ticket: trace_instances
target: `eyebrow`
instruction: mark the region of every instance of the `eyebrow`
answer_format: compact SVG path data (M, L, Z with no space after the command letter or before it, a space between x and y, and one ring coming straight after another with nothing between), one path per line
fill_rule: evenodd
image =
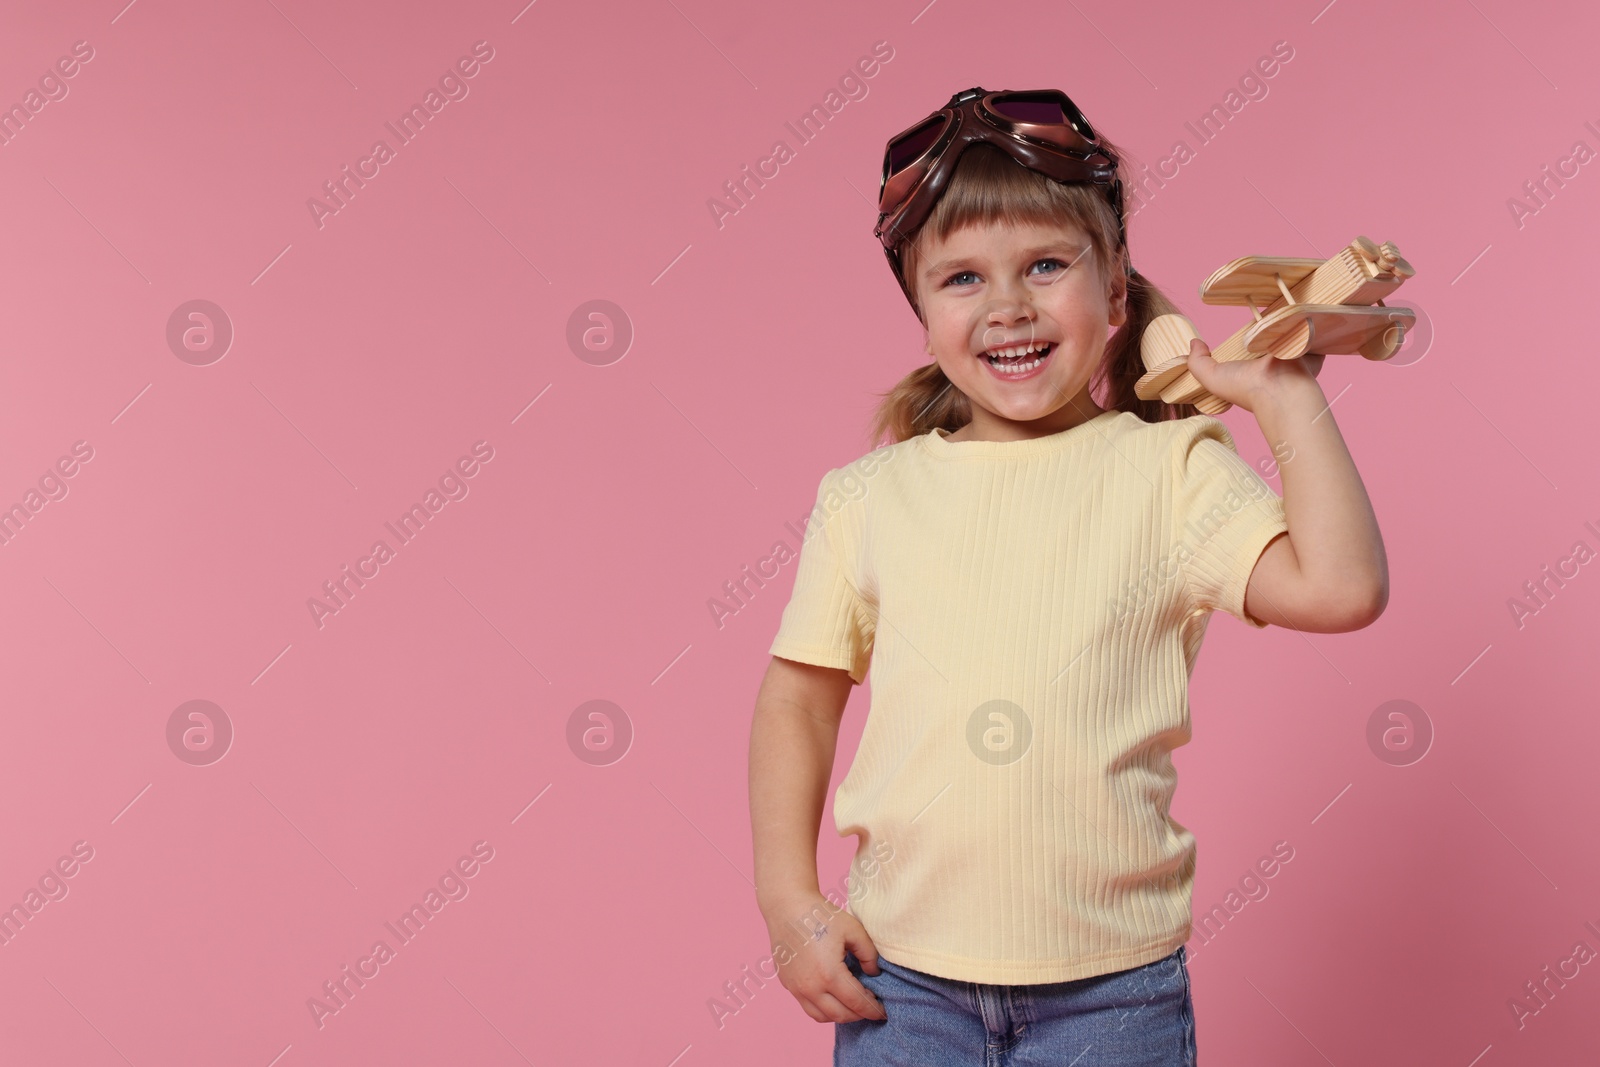
M1064 253L1071 259L1077 259L1086 249L1093 247L1088 243L1077 243L1069 241L1058 241L1035 246L1025 250L1021 256L1029 261L1048 252ZM977 256L963 256L950 258L932 265L923 272L923 279L930 282L938 276L970 264Z

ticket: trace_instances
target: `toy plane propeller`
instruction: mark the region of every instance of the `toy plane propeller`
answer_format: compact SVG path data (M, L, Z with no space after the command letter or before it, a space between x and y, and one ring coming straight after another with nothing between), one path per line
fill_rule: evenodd
M1416 272L1391 242L1379 245L1360 235L1346 248L1328 260L1255 256L1242 257L1217 270L1200 288L1201 301L1207 304L1249 306L1255 319L1211 351L1218 362L1261 358L1294 359L1306 354L1356 353L1378 362L1395 354L1416 317L1412 308L1384 306L1383 300ZM1233 406L1206 390L1186 367L1191 340L1199 336L1191 320L1179 313L1154 318L1142 336L1141 355L1148 372L1137 381L1135 392L1141 399L1193 404L1203 413L1217 415Z

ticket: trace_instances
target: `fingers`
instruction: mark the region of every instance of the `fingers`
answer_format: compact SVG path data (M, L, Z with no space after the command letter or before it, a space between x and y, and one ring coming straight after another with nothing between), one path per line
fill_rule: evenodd
M1191 373L1204 384L1204 380L1202 376L1210 371L1214 363L1211 351L1204 341L1197 337L1191 340L1190 350L1186 358L1186 362Z
M882 1020L887 1018L886 1011L877 997L846 970L842 978L834 983L833 992L838 999L859 1018Z
M847 1023L870 1019L881 1021L887 1019L886 1011L877 997L860 982L842 960L824 968L820 983L801 992L799 997L808 1014L818 1021ZM874 974L879 972L874 958Z
M841 962L834 971L828 973L819 981L814 977L791 991L807 1015L819 1023L850 1023L864 1020L883 1021L887 1019L886 1009L873 993L864 986Z
M1209 392L1213 391L1210 375L1215 365L1209 349L1201 339L1195 337L1191 342L1190 350L1186 359L1187 368L1191 376Z
M843 938L843 944L860 962L865 973L875 976L880 973L876 949L865 929L858 923L855 928L847 931Z
M844 1006L841 1002L828 992L820 992L815 995L813 1003L818 1006L818 1010L823 1016L822 1021L840 1023L847 1023L861 1021L862 1017Z
M845 963L846 949L859 962L864 976L876 977L882 973L876 948L862 925L845 911L835 915L831 932L805 947L800 957L789 962L782 970L782 983L795 997L807 1015L817 1022L849 1023L865 1020L887 1020L886 1008Z
M847 970L843 969L833 977L827 988L813 995L813 1002L834 1022L847 1023L868 1019L882 1021L888 1017L880 1001Z

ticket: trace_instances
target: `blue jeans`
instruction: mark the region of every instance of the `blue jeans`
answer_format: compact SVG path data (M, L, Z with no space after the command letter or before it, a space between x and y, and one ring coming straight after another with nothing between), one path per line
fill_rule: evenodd
M1196 1063L1195 1031L1185 946L1170 955L1143 966L1077 980L1043 984L993 985L946 979L889 962L880 953L878 976L864 974L856 957L847 951L844 961L851 973L882 1002L887 1018L835 1024L834 1067L1193 1067Z

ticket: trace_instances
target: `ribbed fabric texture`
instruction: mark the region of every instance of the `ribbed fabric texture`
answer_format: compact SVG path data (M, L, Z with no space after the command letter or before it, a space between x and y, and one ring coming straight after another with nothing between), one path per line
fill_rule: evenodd
M838 833L860 835L849 888L852 910L889 961L947 978L993 984L1051 983L1113 972L1161 959L1189 938L1195 837L1168 813L1177 778L1169 753L1191 739L1187 686L1211 612L1220 608L1256 628L1242 601L1260 551L1287 526L1281 499L1240 456L1223 422L1208 416L1148 424L1131 413L1110 411L1056 435L1020 442L948 441L940 430L880 449L822 478L772 655L847 670L858 685L871 671L871 705L858 750L833 802Z

